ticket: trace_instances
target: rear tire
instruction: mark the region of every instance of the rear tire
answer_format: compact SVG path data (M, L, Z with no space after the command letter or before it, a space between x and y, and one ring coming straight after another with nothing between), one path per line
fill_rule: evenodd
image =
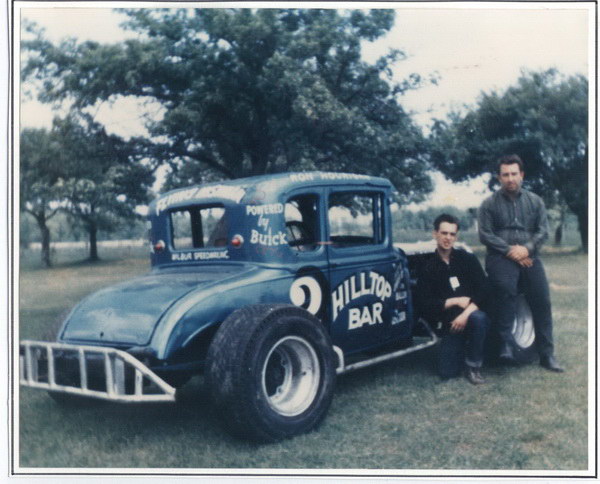
M335 379L335 358L329 337L319 320L303 309L294 306L277 304L249 306L236 311L225 320L215 335L208 352L205 379L211 398L222 417L226 428L235 435L244 439L262 442L273 442L310 431L320 424L326 414L331 402Z

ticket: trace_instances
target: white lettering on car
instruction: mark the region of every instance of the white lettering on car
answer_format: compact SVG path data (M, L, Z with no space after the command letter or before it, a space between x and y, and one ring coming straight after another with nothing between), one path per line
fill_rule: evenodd
M229 259L229 255L228 250L224 250L220 251L200 252L194 253L194 260L199 260L222 259Z
M280 232L273 236L269 227L272 215L278 215L284 213L284 205L281 203L270 203L272 204L254 205L246 205L246 216L257 216L258 218L256 222L257 227L262 230L262 233L252 229L250 243L271 246L286 244L285 233ZM283 241L280 235L283 234Z
M353 174L343 173L337 173L321 172L316 174L310 173L298 173L290 174L290 182L307 182L315 180L315 176L322 180L326 181L333 180L366 180L370 178L368 175Z
M339 284L335 290L331 293L333 320L336 320L339 314L344 310L347 305L364 296L372 296L380 300L372 304L349 308L348 315L348 329L355 329L361 327L366 324L372 325L384 322L381 315L383 308L383 302L392 296L392 286L384 276L374 271L370 271L352 275Z
M189 189L182 190L172 193L166 195L160 198L156 203L156 213L157 215L162 211L166 209L170 206L177 203L196 198L198 190L197 186Z
M394 309L394 314L391 321L391 325L396 325L406 321L406 312L404 311L399 311L398 309Z
M156 201L156 215L173 205L189 200L205 198L208 199L213 198L228 199L238 204L245 194L245 189L241 187L222 185L214 185L216 186L194 187L167 194Z
M172 253L171 256L171 260L174 261L185 261L192 260L193 254L190 252L186 252L184 253Z
M355 174L339 173L333 173L325 172L323 173L317 173L321 180L366 180L370 178L368 175Z
M290 181L294 182L298 182L313 181L315 176L311 173L296 173L290 175Z
M263 215L260 215L258 219L257 226L265 230L268 229L269 224L270 220L268 217L264 217Z
M228 250L221 250L219 251L193 252L176 252L171 254L171 261L179 261L202 260L212 260L216 259L218 260L229 259L229 255Z
M210 186L201 187L197 193L197 197L202 198L218 198L230 200L238 204L247 192L244 188L238 186L218 185Z
M287 244L287 236L284 232L280 231L274 234L272 232L270 228L266 234L261 233L256 230L252 229L251 234L250 243L268 246L278 246Z
M260 215L279 214L283 213L284 209L284 205L281 203L272 203L274 204L254 205L246 205L246 215L253 215L255 216Z
M349 322L348 329L355 329L361 327L366 324L372 325L380 323L383 323L381 315L383 308L383 304L380 302L376 302L370 306L368 305L361 308L349 308Z
M393 290L395 301L394 308L391 321L391 325L396 325L405 322L407 318L405 309L407 303L408 293L405 286L404 267L401 263L397 264L394 274L394 279Z

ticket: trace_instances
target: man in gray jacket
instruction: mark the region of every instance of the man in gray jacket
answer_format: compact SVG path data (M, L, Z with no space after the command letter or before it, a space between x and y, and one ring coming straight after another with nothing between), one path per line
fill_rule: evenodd
M564 371L555 360L552 330L552 318L549 288L543 265L539 257L539 251L548 234L548 225L545 204L539 196L521 187L524 176L523 162L518 155L508 155L499 159L497 175L502 188L482 202L479 212L479 240L487 247L486 268L497 305L497 323L502 341L500 357L507 361L514 361L511 330L516 313L516 305L517 287L520 280L532 312L536 336L536 344L540 359L541 366L551 371L560 372Z

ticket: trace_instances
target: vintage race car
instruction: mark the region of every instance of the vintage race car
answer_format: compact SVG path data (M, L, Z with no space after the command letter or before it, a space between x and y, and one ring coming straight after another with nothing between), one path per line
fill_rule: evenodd
M394 188L387 179L354 174L309 172L255 177L186 188L163 194L149 206L149 215L152 269L148 274L93 293L78 304L66 318L55 342L21 341L21 384L44 389L61 402L93 398L125 402L174 401L177 388L194 375L204 373L205 388L229 430L242 437L260 441L273 441L309 431L322 421L331 403L336 375L433 346L439 339L426 322L418 318L412 304L409 256L414 267L430 249L411 247L412 256L393 244L391 207ZM532 326L525 321L516 325L516 333ZM522 346L532 345L530 329Z

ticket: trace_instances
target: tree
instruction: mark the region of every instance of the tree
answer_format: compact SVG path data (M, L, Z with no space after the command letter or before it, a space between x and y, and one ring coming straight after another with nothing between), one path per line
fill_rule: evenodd
M23 129L20 138L20 208L22 212L29 213L35 220L40 231L41 239L41 261L47 267L51 267L50 248L51 234L48 225L48 221L55 216L58 210L58 206L51 207L51 203L59 197L59 187L60 169L58 161L58 155L60 148L51 134L46 129Z
M49 103L70 99L79 110L126 95L151 100L162 106L164 116L147 124L152 140L138 141L138 154L156 164L169 163L168 186L180 186L209 180L305 169L341 170L389 176L396 185L402 202L419 201L432 188L425 157L425 139L397 100L405 90L420 86L425 81L416 74L399 83L393 83L391 67L405 55L396 49L371 65L361 59L361 43L379 38L393 26L394 10L365 11L252 9L139 9L126 11L129 17L126 27L140 33L140 38L116 44L68 41L55 45L45 39L39 31L36 39L24 43L30 55L23 71L24 78L42 80L44 87L40 99Z
M502 154L517 153L525 162L525 185L544 197L548 206L559 206L564 203L577 217L583 249L587 252L588 215L588 81L583 75L577 75L566 78L552 69L538 73L524 73L516 84L503 93L495 92L482 94L476 106L463 115L454 111L447 121L435 121L432 131L432 163L451 180L460 181L480 175L489 169L495 175L495 162ZM491 184L496 182L495 176L491 176Z
M148 202L149 187L154 181L151 168L145 164L132 160L130 143L115 135L108 135L102 126L92 120L90 116L79 113L72 113L64 119L55 119L53 133L60 142L60 153L58 157L61 168L61 177L57 184L66 210L83 225L89 236L90 260L98 261L97 240L98 231L102 229L109 231L114 230L122 221L129 221L138 217L135 211L136 206Z

